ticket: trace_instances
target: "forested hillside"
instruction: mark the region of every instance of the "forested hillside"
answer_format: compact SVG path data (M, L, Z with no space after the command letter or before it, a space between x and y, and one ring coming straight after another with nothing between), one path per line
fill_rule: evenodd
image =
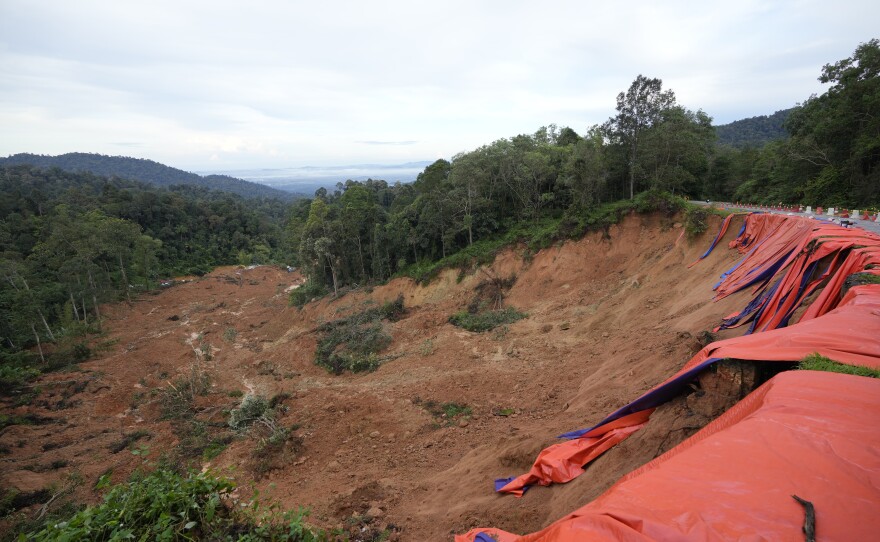
M51 168L56 167L69 172L89 172L97 175L139 181L157 186L186 185L228 192L248 198L274 198L289 201L295 198L293 194L256 183L223 175L200 176L149 160L119 156L109 156L91 153L71 153L55 156L38 155L23 153L0 159L0 165L31 165L43 168Z
M793 109L786 109L775 112L771 115L762 115L739 120L723 125L715 126L719 144L740 148L748 146L761 147L767 143L788 137L788 133L784 127L784 123Z
M823 67L818 81L830 85L824 94L809 97L791 112L784 125L791 135L789 139L771 142L757 152L750 150L720 154L729 167L742 169L742 173L733 185L719 186L719 194L725 197L764 203L779 202L854 208L862 209L880 205L880 42L875 38L858 46L852 56Z
M125 298L157 286L158 279L178 274L203 273L220 264L261 263L283 259L281 232L287 208L280 200L251 200L230 194L191 186L178 186L162 189L135 182L96 176L90 173L69 173L56 168L46 170L31 166L1 166L0 177L0 275L0 334L4 356L16 354L24 348L76 334L98 323L101 303Z

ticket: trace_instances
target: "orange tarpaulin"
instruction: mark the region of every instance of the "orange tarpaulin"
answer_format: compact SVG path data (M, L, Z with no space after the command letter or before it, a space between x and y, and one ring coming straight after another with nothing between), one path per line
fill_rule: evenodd
M860 230L852 230L795 217L756 214L748 216L738 239L750 238L755 247L722 282L731 292L747 286L750 273L772 271L764 280L765 284L775 275L781 275L772 291L757 294L755 301L760 301L757 321L765 322L761 329L787 324L788 317L807 295L824 285L825 289L811 308L796 325L712 343L699 352L677 373L641 397L610 415L593 428L567 433L562 436L573 439L550 447L540 454L529 472L518 477L496 481L496 490L521 496L529 484L547 485L568 481L579 475L587 463L643 426L653 408L674 397L701 371L716 361L728 358L761 361L797 361L815 352L844 363L880 368L880 285L855 286L840 302L840 286L848 274L880 266L880 237ZM748 227L750 223L767 223L763 226ZM819 268L822 262L828 265L823 271ZM773 256L761 254L765 250Z
M791 497L795 494L815 505L816 540L871 540L880 532L880 438L880 380L856 376L808 371L792 371L779 374L682 444L625 477L597 499L538 532L522 537L495 529L477 529L456 537L456 542L497 540L501 542L576 541L718 540L803 540L804 508Z
M536 484L545 485L568 482L584 472L583 465L586 465L642 427L647 421L654 409L647 409L620 418L597 429L594 436L589 432L578 438L547 447L539 455L529 472L513 479L495 482L499 491L522 496L528 486Z

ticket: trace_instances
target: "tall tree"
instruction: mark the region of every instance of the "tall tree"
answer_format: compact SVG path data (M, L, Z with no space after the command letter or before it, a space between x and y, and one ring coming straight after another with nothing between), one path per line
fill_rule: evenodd
M626 92L621 92L617 97L617 115L609 120L606 124L607 131L625 147L627 154L628 175L629 181L629 198L633 199L636 189L637 162L642 135L648 129L661 120L663 111L675 105L675 96L672 90L662 91L662 80L654 78L648 78L639 74Z
M674 194L684 192L693 197L701 196L703 191L702 182L708 171L709 159L715 142L715 132L711 124L711 118L702 111L694 112L680 106L673 106L661 112L660 119L654 126L644 132L641 155L638 159L638 168L649 180L651 188L669 191Z

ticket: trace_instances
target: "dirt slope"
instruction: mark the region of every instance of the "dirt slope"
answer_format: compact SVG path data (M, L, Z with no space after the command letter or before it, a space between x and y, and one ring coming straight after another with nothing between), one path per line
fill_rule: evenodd
M600 493L622 475L669 447L670 434L688 426L671 410L663 430L600 458L584 475L563 486L533 489L522 499L493 494L492 479L526 472L537 453L560 433L592 424L673 373L701 346L696 337L745 302L740 294L712 304L711 287L738 256L721 248L692 270L685 267L705 250L718 224L692 243L681 237L681 225L660 216L632 216L609 231L542 251L526 261L516 249L501 254L490 268L458 279L458 271L448 271L426 287L402 278L368 292L354 292L332 302L323 299L300 310L287 306L287 290L303 278L274 268L220 269L207 276L107 310L105 351L75 371L44 376L32 404L3 410L38 416L39 425L12 425L0 433L0 485L28 492L51 486L62 487L77 473L76 498L95 501L94 480L107 471L119 482L144 461L156 461L195 438L162 417L162 399L176 380L198 371L210 376L210 393L197 399L200 419L222 426L228 410L237 406L240 393L289 394L284 425L298 424L293 443L272 458L255 456L256 436L235 438L213 461L196 461L196 466L234 467L233 475L244 487L250 482L288 508L309 507L312 523L326 527L349 526L369 514L376 530L392 525L400 540L441 540L476 525L491 525L517 533L537 530ZM403 294L408 314L387 327L394 339L385 354L394 357L373 373L335 376L313 364L318 324ZM472 301L475 286L487 276L506 277L517 275L504 303L529 313L528 318L492 332L476 334L451 326L446 319ZM473 416L448 422L424 408L427 402L467 404Z

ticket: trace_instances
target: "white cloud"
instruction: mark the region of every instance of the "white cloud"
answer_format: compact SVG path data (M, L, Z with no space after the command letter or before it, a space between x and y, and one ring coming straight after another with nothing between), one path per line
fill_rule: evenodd
M18 152L57 153L73 151L131 153L189 169L218 165L264 167L355 162L407 161L446 156L554 122L582 131L612 115L616 97L639 73L663 79L686 107L703 109L720 123L786 108L822 89L816 80L822 65L850 55L859 42L871 39L880 10L876 3L848 1L834 7L814 1L760 2L546 2L470 2L459 0L428 5L412 2L306 2L163 1L138 3L85 0L79 2L3 0L0 11L0 155Z

